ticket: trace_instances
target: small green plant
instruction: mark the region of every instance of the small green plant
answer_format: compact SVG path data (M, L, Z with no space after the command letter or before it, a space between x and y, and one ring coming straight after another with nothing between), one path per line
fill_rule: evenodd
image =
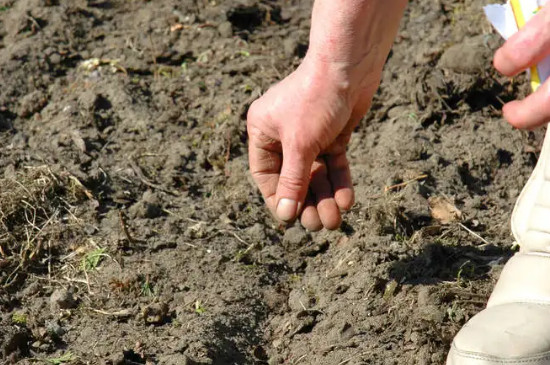
M83 258L81 262L81 270L86 271L90 271L96 269L99 264L103 258L104 257L109 256L104 253L105 252L105 248L98 248L94 250L87 253Z
M47 360L47 362L54 365L58 365L71 362L77 359L76 358L70 351L69 351L57 358L52 358Z
M240 250L235 254L234 259L235 262L240 262L244 259L246 258L247 254L246 250Z
M6 6L0 6L0 12L3 12L9 10L10 7Z
M398 233L394 235L394 238L395 240L401 243L407 243L408 239L405 235Z
M447 315L449 319L450 320L456 323L458 323L464 320L465 316L464 309L460 308L456 302L454 302L451 306L447 308Z
M196 300L195 303L195 312L200 315L204 314L206 311L204 305L201 300Z
M292 274L288 276L288 281L292 284L300 283L302 278L300 275L296 274Z
M466 281L470 278L474 277L475 273L475 266L470 260L466 260L460 267L457 273L456 277L456 281L459 286L466 283Z
M142 283L141 288L140 296L144 296L150 297L154 296L154 290L151 283L150 283L149 279L147 279Z
M14 312L12 316L12 323L18 325L25 326L27 323L27 315L23 313L18 312Z
M173 319L171 325L175 328L179 328L183 327L183 324L179 321L177 319Z
M160 75L167 78L175 77L176 75L175 71L170 68L159 68L158 73Z
M237 53L241 56L246 58L250 57L250 52L246 50L239 50Z
M398 287L398 284L396 280L391 280L386 286L384 291L383 298L385 301L389 301L394 295Z
M248 84L244 84L242 87L242 88L244 92L248 92L249 93L253 91L253 87L252 86Z

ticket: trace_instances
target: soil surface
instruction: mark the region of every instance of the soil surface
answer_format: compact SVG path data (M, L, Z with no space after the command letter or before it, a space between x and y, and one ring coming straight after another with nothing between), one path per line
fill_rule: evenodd
M296 67L307 48L311 1L291 0L238 1L176 0L0 0L0 364L101 364L443 364L452 337L469 318L483 308L503 264L514 253L509 224L511 210L538 157L543 132L516 132L501 119L501 103L523 96L529 89L524 77L509 80L492 70L491 55L502 42L482 16L483 0L417 0L409 5L372 109L354 135L349 150L358 201L339 232L308 233L298 226L282 227L270 217L248 174L245 118L250 102Z

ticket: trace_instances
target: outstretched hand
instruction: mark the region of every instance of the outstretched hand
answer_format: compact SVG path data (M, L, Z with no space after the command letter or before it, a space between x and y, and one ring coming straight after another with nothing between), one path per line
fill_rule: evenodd
M291 222L300 217L302 225L311 230L336 229L341 225L341 210L349 210L355 202L349 165L346 155L346 148L353 131L370 106L372 98L379 84L382 70L395 36L407 0L315 0L313 9L309 48L306 56L297 70L252 104L248 114L249 154L251 173L261 192L269 209L280 221Z
M508 76L513 76L537 64L550 54L550 6L547 5L537 14L518 32L509 39L496 53L494 59L494 65L498 71ZM550 80L548 80L535 92L522 100L517 100L506 104L503 109L504 118L516 128L531 129L542 125L550 121Z
M306 60L294 73L272 88L262 97L253 103L248 114L249 154L251 173L272 213L281 221L290 222L299 217L303 226L309 230L336 229L342 224L340 211L350 209L354 203L354 195L346 149L354 128L370 106L372 96L378 85L378 78L365 85L360 93L351 93L347 77L335 70L327 70L320 64L315 65Z

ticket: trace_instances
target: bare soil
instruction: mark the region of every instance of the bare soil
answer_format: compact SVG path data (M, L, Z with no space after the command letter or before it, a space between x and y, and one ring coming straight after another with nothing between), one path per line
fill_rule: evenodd
M483 0L417 0L409 5L371 112L354 135L349 149L358 201L339 232L308 233L298 226L283 228L269 216L247 172L245 115L250 102L297 66L307 49L311 0L236 1L174 0L0 0L0 362L23 364L443 364L452 337L469 318L483 308L502 266L514 251L509 226L511 210L538 157L543 132L515 132L501 119L501 103L522 96L529 90L523 77L511 81L492 70L491 55L501 42L482 16ZM430 202L459 210L447 221L430 209Z

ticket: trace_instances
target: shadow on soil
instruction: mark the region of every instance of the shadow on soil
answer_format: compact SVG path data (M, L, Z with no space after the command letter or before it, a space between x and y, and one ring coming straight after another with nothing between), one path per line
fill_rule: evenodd
M390 277L399 282L415 285L434 284L444 281L473 280L485 278L492 268L505 262L515 253L510 249L499 247L493 245L481 247L467 246L449 246L435 242L429 244L417 255L409 259L398 261L394 264L390 270Z

